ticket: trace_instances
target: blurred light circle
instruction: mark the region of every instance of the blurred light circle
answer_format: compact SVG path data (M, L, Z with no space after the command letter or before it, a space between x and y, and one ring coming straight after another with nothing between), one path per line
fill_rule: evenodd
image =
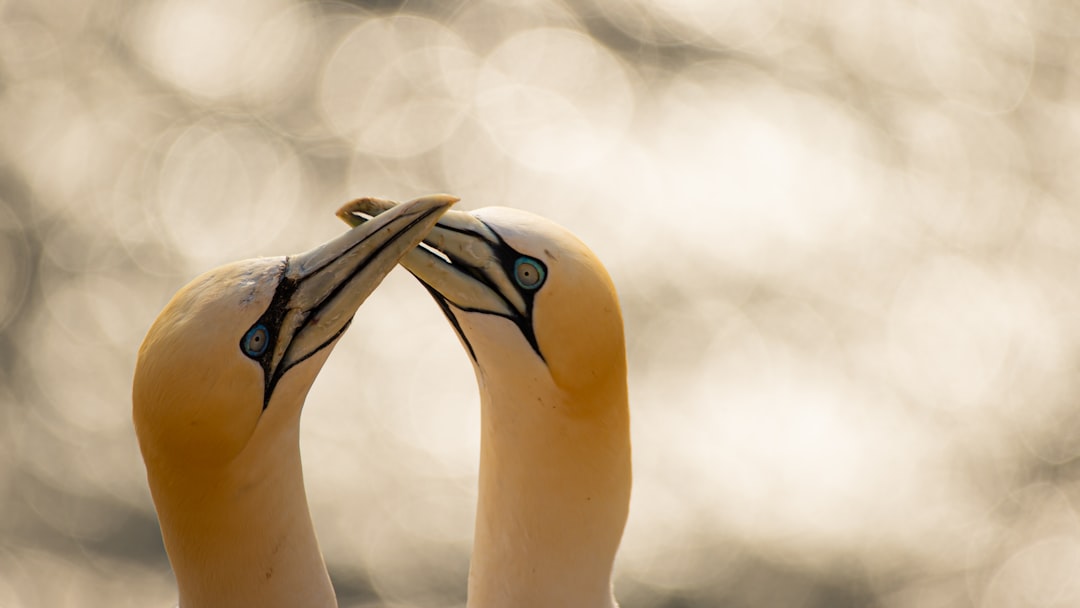
M450 542L417 535L417 527L430 527L422 523L425 518L434 521L454 521L468 530L471 518L461 513L462 509L449 509L450 505L460 505L454 494L432 495L430 489L416 497L399 490L393 501L387 500L387 518L369 525L363 540L362 559L368 568L366 574L381 599L419 608L446 605L448 596L459 589L468 576L467 550L461 542ZM431 513L440 513L432 518Z
M328 60L323 70L320 91L320 101L324 117L333 132L349 141L362 153L395 158L410 157L435 148L451 136L466 114L477 60L456 34L432 20L409 16L369 19L350 32Z
M25 233L25 229L14 213L4 201L0 199L0 294L4 294L0 299L0 330L4 329L20 311L27 295L32 271L30 256L31 252Z
M994 396L1007 357L1014 347L1018 335L1027 329L1017 315L1015 287L981 266L959 257L938 256L913 269L901 284L894 297L888 323L888 352L897 383L924 403L947 410L982 409L978 406L999 405Z
M601 0L597 3L608 19L623 32L639 40L654 44L681 44L743 48L759 40L774 28L790 7L785 7L785 0L754 1L750 0L637 0L630 2L623 0Z
M158 220L175 247L190 258L204 263L221 262L239 255L250 256L289 225L302 191L302 170L298 159L290 148L268 137L265 132L244 126L223 126L213 121L206 121L189 127L178 135L169 148L161 167L157 187L157 204Z
M290 6L265 19L253 34L243 56L243 81L245 100L253 106L267 105L292 96L305 94L309 69L309 64L314 61L311 37L316 24L310 3L301 3ZM299 87L302 82L305 88Z
M93 115L83 92L71 83L60 79L41 78L21 84L6 85L0 110L0 129L4 134L4 146L11 151L11 163L30 183L42 210L60 211L76 204L85 205L90 202L109 166L111 141L104 133L98 117Z
M1047 538L1034 543L1012 555L999 569L985 590L980 607L985 608L1071 608L1080 605L1080 579L1075 575L1080 569L1080 537L1073 534Z
M29 77L41 74L42 68L50 59L58 56L60 51L57 39L57 33L40 22L32 19L18 19L8 13L0 24L0 66L3 70L6 84L22 81ZM0 1L0 14L3 14L5 2Z
M470 118L464 122L454 135L440 150L440 175L452 176L454 186L452 191L463 198L463 204L481 206L507 200L505 196L507 184L515 179L514 164L495 143L487 130L474 119Z
M1035 66L1035 40L1029 25L1020 13L1000 3L981 3L966 1L945 3L921 2L914 14L915 37L920 65L935 88L947 98L986 113L1003 113L1015 108L1028 92Z
M648 44L661 44L677 42L677 37L656 20L655 9L652 3L643 1L629 2L625 0L596 0L596 4L611 24L630 37Z
M839 56L855 73L858 78L899 88L914 88L922 85L922 75L917 62L912 62L910 45L917 35L914 31L915 25L909 14L912 9L907 3L894 0L886 0L878 2L862 2L844 3L824 12L823 16L830 28L828 32L830 42ZM883 87L882 92L889 90Z
M118 354L135 348L149 323L143 311L151 304L134 286L104 275L87 275L81 279L49 286L45 304L49 315L36 323L34 328L35 348L28 357L36 380L51 407L49 412L56 417L51 432L77 443L95 433L126 432L130 425L129 414L108 404L128 401L130 389L128 374L117 372Z
M1025 227L1024 217L1031 197L1030 164L1022 131L995 119L973 112L952 102L940 102L906 108L893 132L902 138L906 150L905 203L907 212L924 226L960 249L977 250L987 246L1010 246Z
M24 581L33 579L27 572L20 572L18 567L20 560L15 557L9 558L5 554L0 558L0 562L4 567L4 574L0 575L0 606L26 606L41 605L20 594L15 584L16 576ZM0 2L0 11L4 3Z
M278 0L261 1L247 0L158 0L142 7L133 23L133 46L150 67L162 78L194 95L216 99L224 99L238 95L254 76L257 89L267 81L267 68L281 70L290 64L279 48L248 50L252 42L264 43L268 40L263 25L288 5ZM265 58L252 57L252 53L266 52L281 62L271 62ZM279 41L290 36L271 35L270 39ZM281 34L271 29L269 34Z
M595 40L576 31L552 28L537 28L517 34L494 49L485 62L476 98L478 118L506 154L523 164L537 170L559 172L576 169L596 161L621 141L633 114L635 94L623 64Z
M691 43L699 43L707 41L732 47L742 47L764 35L774 27L783 15L785 0L652 0L651 4L655 5L682 40Z
M667 195L663 201L664 214L654 214L651 219L716 257L755 273L778 272L797 260L798 252L819 251L862 222L871 208L865 203L873 194L875 168L862 160L868 134L847 109L823 99L802 94L760 72L709 63L684 71L660 94L652 145Z

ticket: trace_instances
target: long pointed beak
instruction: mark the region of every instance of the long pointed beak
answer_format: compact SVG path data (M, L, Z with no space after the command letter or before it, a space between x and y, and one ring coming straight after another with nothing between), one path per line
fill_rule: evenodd
M428 288L460 309L489 313L510 318L517 318L526 313L526 303L512 283L506 271L507 263L499 254L505 247L499 237L483 222L467 212L450 211L443 216L423 240L423 245L405 253L400 262ZM351 226L359 226L369 221L375 221L397 208L398 203L376 198L363 198L348 203L338 210L337 216Z
M414 249L428 233L438 220L458 199L444 194L420 198L400 205L365 225L356 227L332 240L309 251L288 257L282 281L286 297L273 304L266 314L278 316L280 332L275 343L270 365L273 372L268 380L267 396L279 377L291 367L311 356L332 342L344 332L358 308L406 253Z
M460 323L457 311L496 315L507 319L515 324L539 357L543 360L531 321L531 302L515 287L512 277L519 254L482 221L470 213L449 211L438 222L419 246L404 254L399 262L421 281L437 302L474 360L476 354ZM338 210L337 216L349 225L358 226L375 221L396 210L397 202L365 197L348 203Z

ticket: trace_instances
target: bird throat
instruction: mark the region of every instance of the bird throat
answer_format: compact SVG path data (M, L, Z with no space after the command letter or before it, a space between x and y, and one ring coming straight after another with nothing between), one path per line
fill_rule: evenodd
M525 386L508 386L504 380L485 376L481 390L482 423L479 500L469 585L469 608L485 608L491 606L612 606L611 577L614 560L627 518L631 480L629 429L625 415L604 420L571 415L570 409L580 406L540 379L524 380ZM531 395L531 400L514 402L514 395ZM618 414L619 407L607 408Z

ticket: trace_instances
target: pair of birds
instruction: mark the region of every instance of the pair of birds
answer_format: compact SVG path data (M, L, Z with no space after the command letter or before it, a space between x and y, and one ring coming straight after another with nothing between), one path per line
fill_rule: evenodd
M153 323L139 351L133 386L133 418L167 552L177 580L180 607L336 607L336 599L315 535L304 490L299 448L299 419L304 400L321 367L363 302L398 261L421 281L447 316L473 363L481 395L481 444L478 505L467 602L472 607L615 607L611 581L613 562L627 518L631 480L629 422L623 325L614 286L603 266L584 244L557 224L521 211L496 207L469 213L448 210L457 198L436 194L402 204L365 198L346 205L337 215L354 227L336 238L301 255L240 261L204 273L179 291Z

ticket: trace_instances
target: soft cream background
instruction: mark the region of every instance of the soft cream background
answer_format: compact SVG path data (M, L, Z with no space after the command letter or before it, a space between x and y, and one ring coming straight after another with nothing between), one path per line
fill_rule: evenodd
M577 232L606 262L621 292L629 343L636 477L631 517L618 563L617 593L626 607L1068 607L1080 605L1080 409L1077 405L1080 311L1080 6L1073 2L652 0L339 2L268 0L0 0L0 606L168 606L176 599L129 421L129 390L135 351L152 318L176 289L201 270L232 259L301 251L343 230L332 211L348 199L368 194L401 199L441 190L462 196L461 209L505 204L544 214ZM478 406L470 366L440 312L405 272L395 271L365 305L312 391L304 415L302 439L308 489L320 538L344 606L440 606L463 604L475 494Z

